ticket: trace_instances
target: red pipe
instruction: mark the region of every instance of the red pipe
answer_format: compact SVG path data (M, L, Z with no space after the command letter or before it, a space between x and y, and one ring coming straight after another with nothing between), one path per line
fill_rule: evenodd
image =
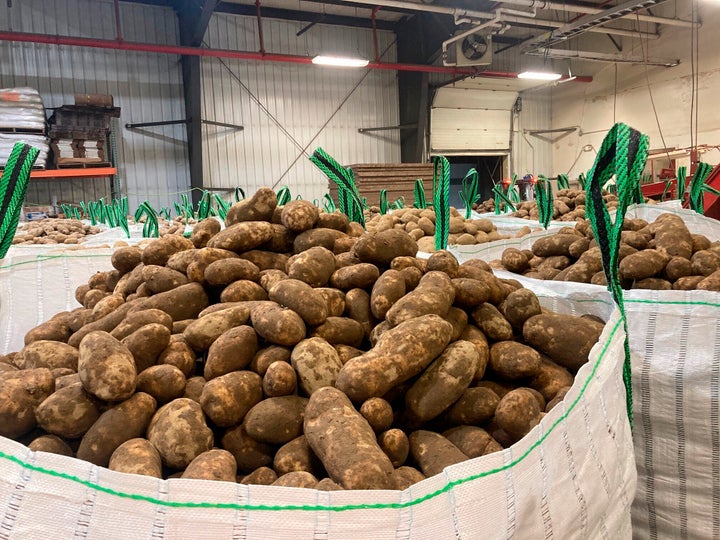
M245 60L306 64L312 64L312 57L308 56L278 54L194 47L141 43L100 39L28 33L0 31L0 41L10 41L107 49L178 55L223 58L231 58ZM487 71L479 71L469 68L462 68L443 66L391 63L383 62L370 62L367 68L401 71L423 72L498 78L516 78L518 74L511 72ZM592 82L592 77L583 77L579 76L573 79L577 82Z

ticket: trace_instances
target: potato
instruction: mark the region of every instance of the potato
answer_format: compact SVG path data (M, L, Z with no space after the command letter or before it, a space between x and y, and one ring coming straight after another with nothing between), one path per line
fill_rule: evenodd
M208 242L207 247L223 249L240 254L258 248L273 238L273 228L270 223L262 221L244 221L229 226L212 237Z
M57 390L46 399L37 407L35 414L38 425L47 432L68 439L80 437L93 425L100 415L97 402L85 391L79 382L70 386Z
M188 344L184 340L171 341L165 349L159 355L157 361L157 366L166 365L170 365L179 369L186 378L191 376L195 369L196 359L196 354Z
M309 396L322 387L335 385L337 376L342 366L337 352L327 340L317 337L301 340L294 348L291 355L291 362L299 380L300 388Z
M28 446L29 449L36 452L40 451L64 456L73 457L73 453L72 450L68 444L56 435L43 435L33 440Z
M80 343L79 352L78 371L83 386L86 391L100 399L108 401L121 401L131 397L136 388L137 372L134 358L128 347L106 332L96 331L86 335Z
M620 261L619 269L621 278L628 279L638 280L653 276L662 272L670 258L662 252L652 249L648 249L629 255Z
M113 294L119 294L126 297L135 292L142 283L142 271L144 267L144 264L140 263L128 273L123 275L118 282L113 290ZM78 297L79 302L84 304L84 297L81 301ZM76 298L78 296L76 292Z
M534 376L538 374L541 366L541 358L539 353L532 348L517 342L511 341L505 341L494 343L490 349L490 366L494 372L504 379L515 380Z
M244 484L267 485L271 485L278 479L275 471L267 467L261 467L256 469L251 473L242 478L239 483Z
M391 427L394 417L392 406L384 399L378 397L374 397L367 400L362 404L359 410L360 414L364 417L376 433L386 431Z
M693 254L691 260L691 272L687 275L699 275L708 276L719 269L720 269L720 255L717 254L711 251L699 251Z
M409 454L409 442L405 433L399 429L390 429L381 433L378 437L378 443L380 447L390 460L394 467L401 467L405 462Z
M320 246L334 252L334 248L336 240L341 237L347 237L344 233L338 230L326 228L316 228L314 229L306 230L295 237L292 243L292 251L297 254L307 250L312 247Z
M386 313L386 319L391 326L396 326L403 322L423 315L434 314L442 317L446 315L455 298L455 290L449 277L443 272L432 271L424 275L415 289L397 301Z
M464 425L450 429L442 434L446 438L466 455L470 458L478 457L502 450L498 443L493 439L491 435L481 428L469 425Z
M484 303L472 311L472 319L479 329L489 338L494 341L504 341L513 339L513 330L510 323L495 306L489 303Z
M190 240L196 248L201 248L205 247L210 239L221 230L221 225L219 221L213 218L207 218L195 224L190 235Z
M419 466L425 476L428 477L441 473L445 467L467 460L468 456L463 453L447 439L438 433L424 430L420 430L410 433L409 440L410 451L415 461Z
M273 447L267 444L259 442L248 435L243 425L239 425L228 429L222 437L221 442L222 447L233 455L236 461L238 470L245 472L249 472L254 471L272 464L275 451Z
M133 438L120 445L113 453L109 460L108 468L115 471L132 474L138 474L158 478L162 478L162 464L161 457L157 449L148 440L141 438Z
M195 351L200 352L207 350L221 335L232 328L244 325L248 320L250 316L250 310L247 306L239 305L200 317L188 326L183 333L184 339Z
M184 272L187 276L189 280L194 282L205 283L205 272L208 266L214 262L224 260L235 259L239 258L238 254L230 250L214 247L206 247L197 250L193 250L193 255Z
M490 286L480 280L469 278L454 278L452 282L455 292L455 304L465 309L471 309L489 300L491 293Z
M418 251L418 244L405 231L398 229L389 229L373 234L367 234L363 236L358 240L353 248L352 253L359 258L361 262L371 264L382 267L387 267L395 257L402 256L409 256L414 257Z
M128 399L102 413L95 423L87 430L80 443L77 453L78 458L95 464L106 468L114 451L124 442L144 435L152 417L156 410L156 400L148 394L142 392L138 392Z
M55 382L50 370L46 368L33 369L14 372L6 372L0 375L0 435L11 438L17 438L31 431L36 425L34 409L54 392Z
M336 382L336 387L344 392L351 399L357 402L362 402L369 398L382 396L395 386L415 376L425 369L445 348L449 343L452 325L436 315L425 315L404 322L382 334L374 347L369 352L348 361L341 369Z
M156 365L148 368L143 371L138 375L137 386L137 391L149 394L162 404L183 396L185 391L186 379L182 371L177 367L170 365Z
M527 320L523 327L523 336L527 344L550 357L556 363L574 372L588 361L589 352L598 340L602 331L602 326L586 319L569 315L549 313L534 316Z
M118 294L111 294L106 296L96 303L92 310L92 315L88 318L91 320L97 320L109 314L118 308L125 302L125 298Z
M414 267L407 267L399 271L401 275L405 281L405 286L407 292L414 290L418 285L423 276L422 270Z
M192 249L194 250L187 250L176 253L169 258L166 264L167 267L186 274L188 266L193 262L198 250Z
M344 488L329 478L324 478L319 481L315 487L316 490L321 491L340 491L344 490Z
M335 269L335 257L332 252L322 247L314 247L293 257L291 262L288 262L287 269L287 273L290 278L297 279L306 283L313 287L324 287L328 282Z
M297 374L291 365L286 362L280 361L276 361L269 365L263 377L262 386L264 395L268 397L275 397L293 394L297 387Z
M156 309L148 309L130 313L109 333L116 339L121 340L130 335L142 327L146 325L155 323L160 324L171 330L173 329L173 322L172 317L162 310Z
M319 217L319 211L317 207L309 201L301 200L294 200L287 203L283 208L281 214L281 222L287 229L295 233L299 233L313 228Z
M393 483L396 490L404 490L416 483L427 478L418 470L413 467L405 466L401 466L393 471Z
M270 221L277 205L277 196L273 190L263 186L250 197L233 204L227 213L225 222L229 226L240 222L251 221Z
M314 289L323 296L327 309L328 316L339 317L344 314L346 306L345 293L337 289L321 287Z
M574 242L569 246L568 251L569 255L574 258L578 259L588 250L590 245L590 241L586 238L580 237ZM647 245L644 246L647 247Z
M321 211L315 228L325 228L334 229L340 231L345 231L350 222L347 216L339 211L331 212L327 212Z
M714 272L697 283L696 288L699 290L720 291L720 270ZM676 284L680 281L681 280L677 280Z
M45 340L40 340L30 343L21 350L16 358L17 365L22 369L32 369L44 367L52 370L58 368L68 368L73 371L77 371L78 361L78 349L61 342Z
M263 301L269 299L266 291L260 284L247 280L237 280L224 288L219 299L223 303L230 303L248 301Z
M260 271L271 269L276 269L285 271L288 263L289 257L286 255L281 253L277 253L261 250L250 250L240 255L240 258L251 262L257 266Z
M664 275L669 281L674 282L683 277L689 276L693 274L692 264L689 260L682 257L673 257L667 264L664 271Z
M174 321L196 318L200 312L209 305L209 300L205 291L202 285L198 283L190 283L165 292L156 294L148 298L140 300L132 309L135 311L150 309L159 309L169 314Z
M187 379L185 390L183 397L187 398L199 403L202 392L204 386L207 382L205 378L200 376L197 376Z
M128 273L134 269L137 265L141 263L142 255L141 249L135 246L130 246L124 247L115 250L111 256L111 265L123 275Z
M158 238L148 243L142 252L141 258L143 265L153 265L164 266L172 255L178 252L190 249L194 249L194 246L190 240L178 235L170 235L164 237Z
M438 416L461 397L472 381L478 366L479 355L474 345L466 341L458 341L449 345L445 350L422 374L407 392L405 398L406 407L412 419L421 423L426 422Z
M37 326L26 333L24 337L24 344L28 345L33 342L43 340L66 342L72 337L72 333L67 323L60 322L56 320L49 320Z
M367 288L372 286L379 277L379 269L375 265L367 263L360 263L349 266L339 268L331 275L330 280L331 286L339 289L346 290L356 288Z
M314 489L318 482L317 478L309 472L301 471L297 471L288 473L280 477L270 485L275 486L301 488Z
M272 269L261 271L259 275L259 283L263 289L267 292L271 289L274 285L283 280L288 279L288 275L282 270Z
M58 377L53 372L53 376L55 379L55 391L60 389L71 385L77 383L81 382L80 377L78 373L74 373Z
M170 340L170 332L165 325L155 323L151 323L140 328L122 340L121 343L126 346L134 358L137 372L138 374L156 363L157 359L169 344Z
M540 392L545 400L549 402L555 397L560 389L572 385L574 381L573 376L563 367L553 362L548 357L541 357L541 364L540 369L537 374L533 376L529 383L530 387Z
M109 293L96 289L90 289L86 294L84 298L83 303L84 307L88 309L94 309L97 304L103 299L109 295Z
M205 268L204 277L208 284L215 286L228 285L239 280L246 280L256 282L259 278L260 270L255 264L247 260L239 258L228 258L215 261L211 263Z
M471 342L476 348L479 354L478 363L478 369L474 377L474 380L479 380L483 378L489 359L489 347L487 339L480 329L471 324L468 324L463 331L459 339Z
M343 365L349 360L358 356L364 354L364 351L354 347L348 345L340 344L335 344L334 347L338 353L340 360Z
M519 439L529 432L530 430L538 424L541 418L541 410L538 401L530 390L522 388L509 391L500 401L495 412L495 421L500 428L514 438Z
M346 395L336 388L324 387L312 395L305 411L304 430L309 446L320 460L331 478L347 489L392 489L392 463L376 442L375 434L369 424L353 407Z
M540 257L563 256L570 256L569 249L572 244L578 240L578 236L574 234L556 234L551 236L541 238L535 241L532 247L533 254Z
M251 360L250 369L261 376L265 375L270 365L276 361L288 363L290 362L291 350L290 348L275 345L271 345L258 351Z
M236 481L237 465L234 457L230 452L220 449L212 449L199 455L191 462L183 473L181 477L202 480L212 480L234 482Z
M147 431L147 438L158 451L164 464L174 469L184 469L200 454L209 450L213 447L213 433L206 425L201 406L196 402L186 398L178 398L160 408L153 417Z
M426 272L435 271L445 272L450 278L456 278L459 268L459 264L454 255L445 250L441 250L432 254L428 259L426 265Z
M289 309L285 309L276 304L259 307L254 309L251 314L251 320L254 328L258 335L270 343L278 345L289 346L293 346L299 342L305 337L306 331L305 325L301 317L295 312Z
M509 294L498 308L508 322L514 327L521 328L526 320L531 317L541 313L541 307L539 301L534 293L528 289L522 288Z
M279 476L292 472L304 471L316 475L324 475L324 470L321 463L309 447L306 437L303 435L292 440L281 447L277 452L273 461L273 468Z
M250 326L240 325L225 331L210 346L204 368L204 377L208 380L236 371L243 370L249 365L258 349L257 333ZM226 311L219 311L220 315Z
M322 324L327 319L327 305L322 294L318 292L306 283L302 281L294 279L285 279L275 284L269 291L269 299L279 304L280 306L289 308L296 312L303 320L307 324L313 326Z
M654 240L656 249L668 258L679 256L688 259L692 256L693 250L693 238L686 225L680 217L673 214L666 213L658 217L655 222L655 235Z
M706 277L702 276L685 276L677 279L673 286L673 290L693 290L698 287L699 283L709 278L710 276ZM714 279L707 283L712 285Z
M311 337L321 337L332 345L341 344L349 345L355 347L359 347L363 340L365 335L365 330L362 324L352 319L345 317L328 317L322 325L316 327L311 333Z
M447 410L443 417L449 424L456 425L479 425L492 419L496 408L500 398L492 389L481 386L468 388L463 392L459 399L452 404Z
M308 399L297 396L281 396L264 399L254 406L247 414L245 418L245 428L248 435L257 441L272 444L284 444L302 434L303 420Z
M220 427L229 427L240 423L250 409L262 400L262 378L252 371L235 371L209 380L204 386L200 398L200 403L203 411L214 424Z
M635 281L632 286L633 289L639 289L662 290L672 290L672 284L668 281L658 278L646 278L641 280Z
M346 315L351 319L356 321L362 325L366 338L375 324L374 318L371 312L370 301L370 295L365 289L356 288L348 291L345 296L346 306Z
M405 295L406 291L405 279L398 270L389 269L382 273L375 282L373 286L370 298L370 307L373 316L379 320L383 320L392 305Z

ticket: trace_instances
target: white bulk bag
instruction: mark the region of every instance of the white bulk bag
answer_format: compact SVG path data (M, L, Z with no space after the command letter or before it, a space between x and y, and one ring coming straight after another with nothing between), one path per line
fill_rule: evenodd
M632 442L625 406L622 366L624 360L622 323L616 310L563 402L550 411L524 439L504 451L461 463L404 491L322 491L181 479L163 480L113 472L80 460L34 451L10 440L0 438L0 493L3 533L15 539L68 538L80 535L90 539L163 538L174 539L222 538L281 539L327 538L418 539L470 538L630 538L630 509L636 482ZM0 274L0 325L4 351L20 348L9 346L8 333L24 327L25 331L54 313L74 306L70 284L85 281L93 269L109 269L109 257L79 252L52 259L4 261ZM562 312L584 312L584 305L557 295L542 294L541 303Z

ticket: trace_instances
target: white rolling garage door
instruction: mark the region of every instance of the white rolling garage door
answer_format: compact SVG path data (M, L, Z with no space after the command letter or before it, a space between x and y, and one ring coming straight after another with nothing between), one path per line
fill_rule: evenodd
M495 155L508 153L510 146L511 111L518 96L517 92L507 91L457 88L441 88L436 92L431 109L430 130L430 147L432 155Z

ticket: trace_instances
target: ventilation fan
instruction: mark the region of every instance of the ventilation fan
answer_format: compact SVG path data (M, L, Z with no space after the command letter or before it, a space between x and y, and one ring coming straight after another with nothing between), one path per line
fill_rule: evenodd
M458 66L467 66L488 65L492 63L492 40L491 35L473 34L455 42L456 54L456 62Z

